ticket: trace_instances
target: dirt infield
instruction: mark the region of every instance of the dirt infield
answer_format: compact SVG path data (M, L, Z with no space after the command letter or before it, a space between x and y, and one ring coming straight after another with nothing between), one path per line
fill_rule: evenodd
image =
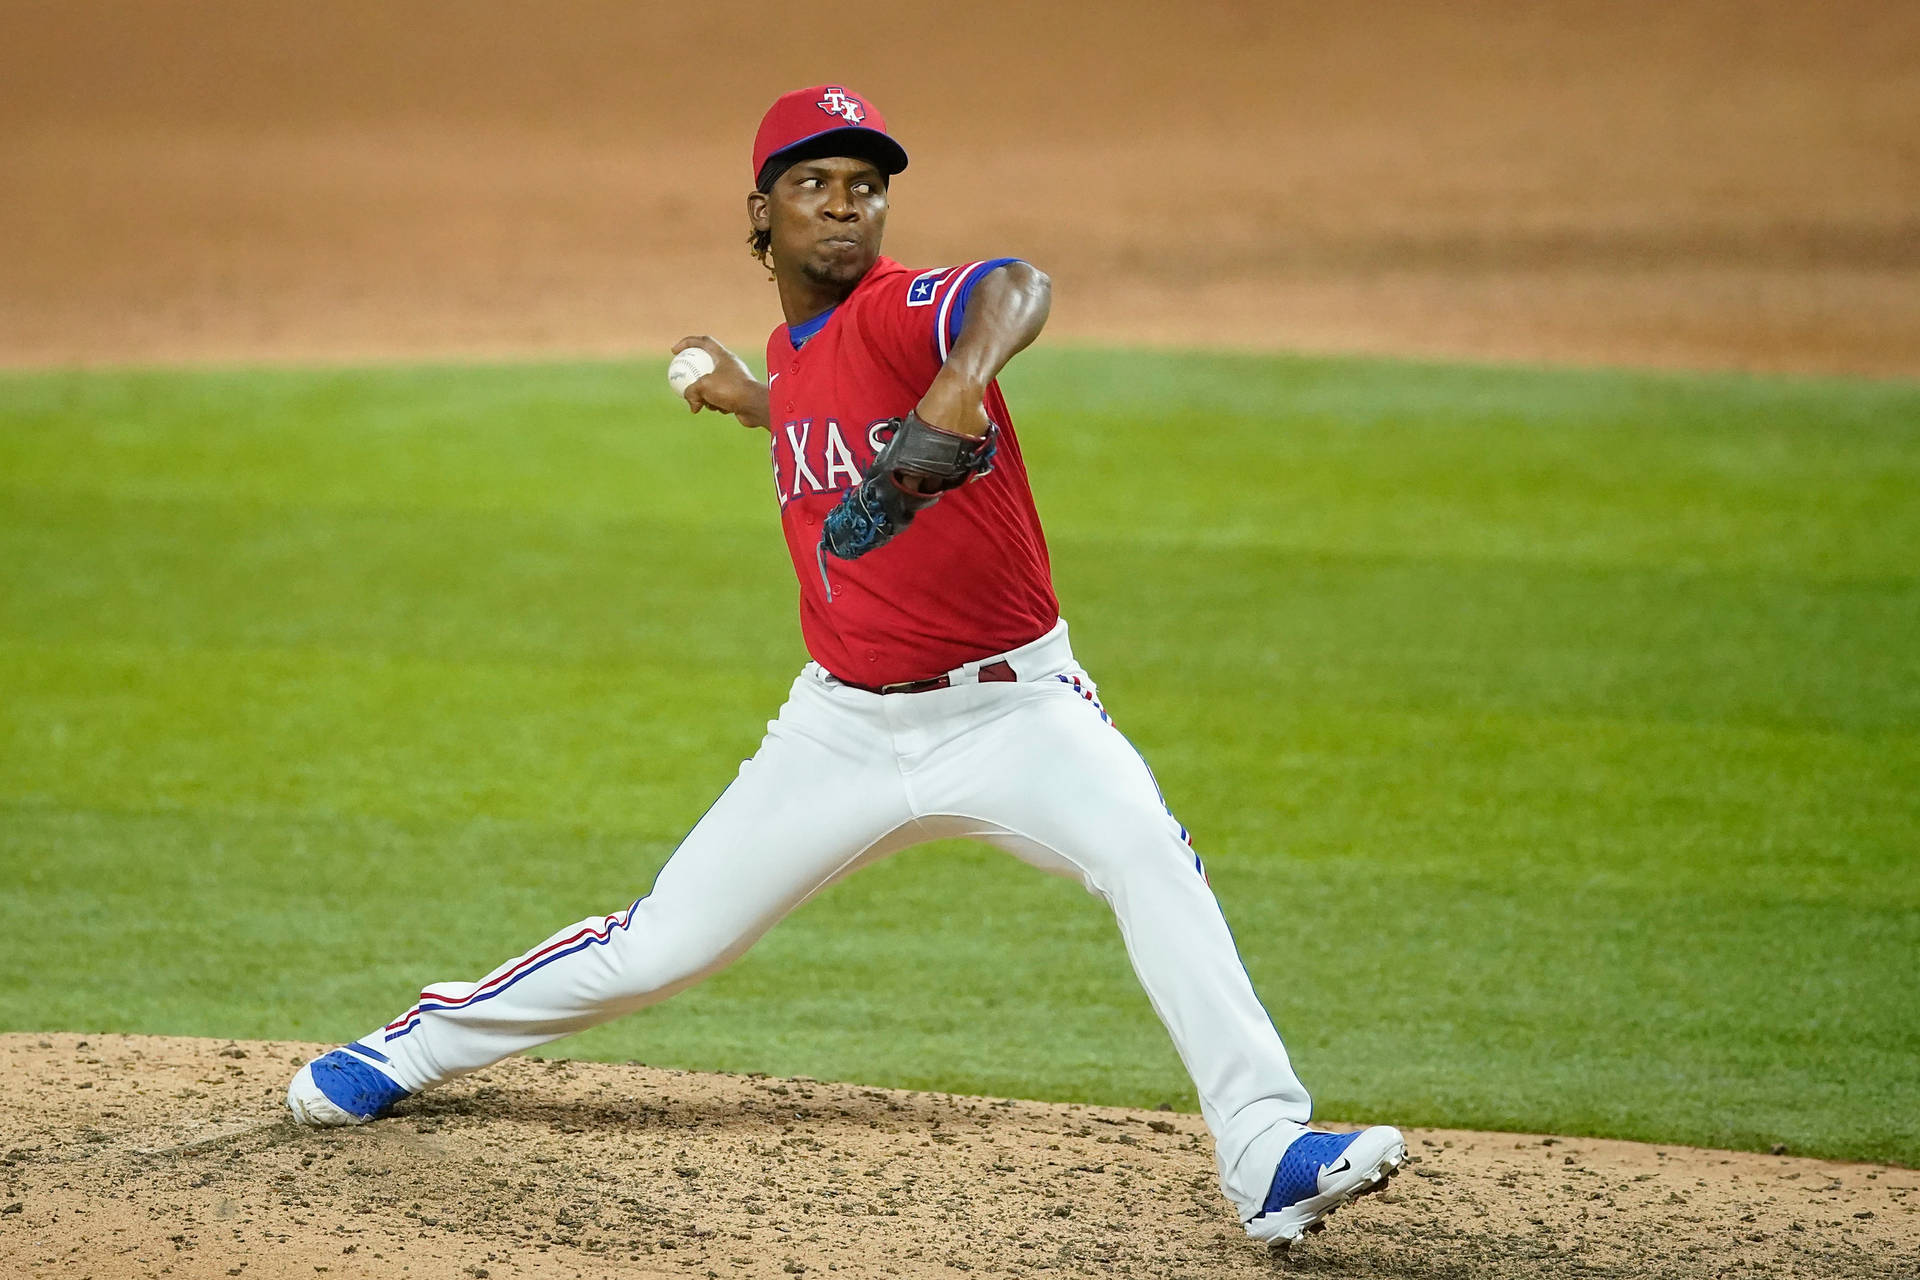
M10 1277L333 1276L774 1277L840 1271L862 1276L1119 1275L1147 1277L1360 1276L1890 1277L1920 1275L1920 1172L1800 1159L1522 1135L1413 1130L1411 1171L1288 1255L1272 1255L1243 1237L1215 1186L1206 1135L1197 1117L586 1063L513 1061L408 1104L397 1117L359 1130L309 1131L295 1127L280 1106L286 1080L316 1045L64 1035L0 1035L0 1273Z
M741 246L748 137L774 89L838 77L880 100L916 158L896 187L890 249L912 263L1020 253L1054 273L1058 304L1049 338L1920 375L1920 6L1891 0L1435 0L1332 7L1300 0L1121 0L1098 11L1009 0L822 10L718 0L678 10L625 3L394 5L381 0L199 0L191 5L0 0L0 364L658 351L692 329L756 350L775 317L771 292Z

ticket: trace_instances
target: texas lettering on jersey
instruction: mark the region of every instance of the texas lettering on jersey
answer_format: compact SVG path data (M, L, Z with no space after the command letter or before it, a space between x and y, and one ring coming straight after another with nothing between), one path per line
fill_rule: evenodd
M773 449L774 483L782 507L795 498L823 493L839 493L856 486L884 442L878 435L890 419L877 419L850 433L836 419L829 418L819 424L810 418L781 424Z
M817 558L821 523L845 491L855 486L883 443L879 428L917 405L958 338L973 286L1006 258L917 273L882 257L842 304L802 324L775 328L768 342L772 473L785 536L799 584L802 633L814 659L842 680L873 686L929 678L973 660L1018 647L1047 632L1059 616L1044 541L1008 408L996 383L986 393L986 415L1001 428L994 468L922 512L906 533L856 561L834 561L824 582Z

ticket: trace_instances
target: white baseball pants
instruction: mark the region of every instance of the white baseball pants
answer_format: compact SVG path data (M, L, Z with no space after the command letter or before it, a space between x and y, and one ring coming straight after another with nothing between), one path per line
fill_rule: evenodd
M951 688L882 696L845 685L813 663L805 667L755 755L663 866L650 894L622 912L573 924L478 982L434 983L408 1012L362 1041L385 1052L400 1083L415 1091L665 999L726 967L787 913L843 875L913 844L954 836L983 840L1041 869L1075 878L1112 907L1137 976L1194 1081L1216 1148L1223 1190L1247 1218L1261 1206L1282 1150L1309 1116L1310 1101L1246 975L1231 935L1181 826L1169 812L1143 759L1105 716L1092 680L1074 662L1063 621L1044 637L1002 656L1018 679L984 684L976 676L991 657L955 671Z

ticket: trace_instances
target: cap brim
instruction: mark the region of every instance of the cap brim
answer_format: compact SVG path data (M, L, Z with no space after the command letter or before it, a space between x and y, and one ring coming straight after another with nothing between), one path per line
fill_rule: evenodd
M782 170L800 161L835 156L844 156L871 161L889 177L908 168L908 157L903 147L889 135L863 126L841 126L808 136L768 155L761 168L761 177L776 166Z

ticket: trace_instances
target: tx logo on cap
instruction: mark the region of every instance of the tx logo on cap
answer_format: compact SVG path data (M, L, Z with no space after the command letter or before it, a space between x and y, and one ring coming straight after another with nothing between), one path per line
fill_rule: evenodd
M826 89L822 100L815 105L828 114L842 117L851 124L858 125L864 120L866 112L862 102L846 92L843 88L835 86Z

